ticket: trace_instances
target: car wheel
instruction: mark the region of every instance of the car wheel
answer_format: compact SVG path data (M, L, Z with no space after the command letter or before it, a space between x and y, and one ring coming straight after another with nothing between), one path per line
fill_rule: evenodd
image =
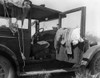
M15 73L13 67L8 59L2 56L0 56L0 78L15 78Z
M89 71L90 69L91 74L96 74L100 72L100 50L99 52L95 54L91 61L89 67Z

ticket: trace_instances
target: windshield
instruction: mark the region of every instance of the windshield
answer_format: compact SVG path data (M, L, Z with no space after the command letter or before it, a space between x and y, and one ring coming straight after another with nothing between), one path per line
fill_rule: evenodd
M45 30L43 31L52 30L56 30L57 29L58 19L57 20L53 20L49 21L40 22L39 27L39 29L43 28ZM31 36L35 34L36 30L35 29L35 24L31 26ZM32 22L36 21L34 20L30 21ZM39 32L41 32L40 30Z
M47 30L52 30L57 28L58 20L50 20L52 21L48 21L42 22L40 24L40 28L44 28L45 32Z

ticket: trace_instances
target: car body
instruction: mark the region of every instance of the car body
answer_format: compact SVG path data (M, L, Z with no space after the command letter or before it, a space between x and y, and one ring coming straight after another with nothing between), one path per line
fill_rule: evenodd
M73 63L67 62L62 62L55 59L55 50L53 44L54 46L54 38L57 30L56 29L52 30L49 30L40 32L39 29L40 29L38 25L34 26L36 27L36 32L31 39L31 24L33 19L38 20L39 23L45 21L50 21L56 19L58 19L59 26L57 27L58 29L62 27L61 23L63 18L66 17L66 13L67 14L78 11L82 11L81 18L81 33L80 33L82 38L86 37L85 36L85 27L86 11L86 7L81 7L71 10L64 12L62 12L48 8L44 7L45 6L40 6L32 4L31 3L31 8L29 10L25 19L29 20L28 21L27 27L25 29L24 26L19 28L18 26L17 28L17 32L15 32L15 33L11 31L10 26L9 27L5 27L5 26L0 27L0 56L2 56L9 60L12 65L14 69L14 71L16 71L18 76L29 76L44 73L67 72L75 70L73 67L72 69ZM39 59L35 59L31 54L32 48L36 45L34 44L35 43L31 44L32 38L34 38L36 44L39 41L45 41L50 43L50 46L48 48L44 48L42 51L38 52ZM85 51L83 58L85 58L91 60L92 60L92 57L100 50L97 46L93 47L92 49L92 47ZM0 5L0 9L3 11L0 11L0 15L2 18L6 18L8 19L12 18L11 12L12 14L12 9L8 7L6 7L6 8L8 12L9 16L5 15L4 16L5 12L3 5L1 3ZM20 7L18 7L12 4L12 5L9 6L11 7L15 6L14 7L17 11L22 10L24 10ZM13 17L14 18L18 17L19 16L15 14ZM42 55L42 57L47 56L44 58L40 58L41 56L39 55ZM87 56L87 54L89 55L91 56ZM22 20L20 19L19 19L20 21ZM39 48L38 46L37 49ZM91 54L90 52L91 50Z

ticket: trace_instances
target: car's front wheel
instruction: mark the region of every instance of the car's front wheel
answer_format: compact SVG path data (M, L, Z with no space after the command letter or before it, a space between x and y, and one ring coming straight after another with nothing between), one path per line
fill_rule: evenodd
M89 67L91 74L95 74L100 73L100 50L99 52L95 54L90 63Z
M15 73L12 65L8 59L3 56L0 56L0 78L15 78Z

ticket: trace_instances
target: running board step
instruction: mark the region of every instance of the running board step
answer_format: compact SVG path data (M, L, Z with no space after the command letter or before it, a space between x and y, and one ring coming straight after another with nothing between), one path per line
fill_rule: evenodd
M38 71L34 71L24 72L19 75L22 76L31 76L35 75L44 74L56 73L60 73L63 72L61 73L67 72L76 71L77 69L78 68L72 69L73 68L69 69L66 69L68 70L62 69L50 70L46 70Z

